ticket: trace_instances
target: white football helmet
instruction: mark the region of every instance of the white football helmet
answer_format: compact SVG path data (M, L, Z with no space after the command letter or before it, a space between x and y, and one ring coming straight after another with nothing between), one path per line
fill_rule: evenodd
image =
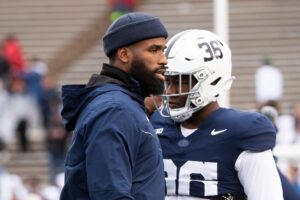
M163 106L161 113L164 116L170 116L174 121L181 122L191 117L193 113L201 109L211 102L214 102L221 93L230 89L234 77L231 76L232 67L231 56L231 51L225 42L212 32L201 30L188 30L179 33L174 36L168 41L165 53L168 60L167 68L165 74L167 80L169 76L178 76L178 92L175 94L167 94L168 81L165 82L165 86ZM169 100L171 96L178 96L181 95L187 95L187 99L184 107L173 109L169 107ZM181 81L183 75L189 75L189 80L190 88L188 92L181 91L182 85Z

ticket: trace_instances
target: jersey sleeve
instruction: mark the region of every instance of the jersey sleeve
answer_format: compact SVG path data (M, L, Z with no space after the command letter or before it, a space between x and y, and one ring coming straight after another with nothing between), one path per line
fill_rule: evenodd
M276 138L276 131L275 127L270 120L263 115L258 113L252 113L245 117L248 122L246 127L244 127L241 133L238 137L239 137L239 141L238 143L239 147L243 150L258 151L264 151L270 149L271 149L275 146Z

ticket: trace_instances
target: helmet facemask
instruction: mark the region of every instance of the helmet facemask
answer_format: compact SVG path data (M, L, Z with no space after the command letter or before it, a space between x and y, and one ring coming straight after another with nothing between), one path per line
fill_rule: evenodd
M162 95L163 99L163 106L160 113L164 116L168 116L172 118L175 122L181 122L191 117L193 113L201 109L208 104L208 102L216 101L216 97L212 99L205 95L203 91L202 83L209 77L210 71L206 67L201 70L197 70L197 71L186 74L178 72L173 72L167 71L165 74L166 78L165 85L165 94ZM174 97L180 98L180 96L185 96L186 100L185 99L185 104L180 107L174 107L172 99ZM170 86L176 88L174 92L168 92ZM172 81L169 80L172 79Z

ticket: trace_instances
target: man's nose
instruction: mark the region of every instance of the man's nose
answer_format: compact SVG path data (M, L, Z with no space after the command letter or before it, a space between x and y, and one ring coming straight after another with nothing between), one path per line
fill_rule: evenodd
M167 65L168 61L166 56L165 55L163 51L160 55L160 60L159 61L160 63L159 64L163 65Z

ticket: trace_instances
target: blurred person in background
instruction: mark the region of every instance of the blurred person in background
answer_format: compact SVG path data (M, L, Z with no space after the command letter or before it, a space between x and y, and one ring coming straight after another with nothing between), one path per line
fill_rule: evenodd
M256 101L257 107L260 107L264 105L270 101L273 101L278 104L282 97L283 93L283 88L284 82L283 75L280 69L274 66L270 58L266 57L263 61L261 66L256 70L255 75L255 87Z
M44 79L47 75L48 71L48 67L44 61L36 57L34 57L33 59L32 57L30 64L28 68L24 74L25 86L25 91L28 95L32 96L35 101L36 104L39 109L41 118L42 126L46 129L48 121L49 112L49 107L47 103L48 99L47 100L47 95L45 95L46 92L44 86Z
M300 177L299 168L299 161L297 162L292 162L289 167L287 175L289 180L295 188L299 195L299 200L300 198L300 185L299 181Z
M0 167L0 199L3 200L23 200L27 198L28 194L27 190L21 179L18 175L8 173L5 169Z
M8 173L2 164L6 163L9 158L9 156L3 143L0 142L0 200L23 200L27 198L28 197L28 193L27 189L23 183L22 179L17 175Z
M62 105L60 95L57 91L55 87L54 87L50 78L46 77L43 83L44 87L45 97L48 109L46 128L47 138L46 136L47 142L47 149L49 154L50 162L49 161L50 167L50 180L52 184L54 184L56 175L60 174L60 173L64 172L64 166L67 146L67 142L69 135L63 126L63 122L60 114Z
M13 115L14 119L13 123L15 123L15 126L14 131L16 136L19 140L20 150L24 153L26 153L29 149L28 129L28 125L30 117L30 112L33 112L31 111L29 106L30 104L34 104L33 99L25 93L26 82L24 81L22 76L14 76L13 79L10 89L10 100L9 104L10 110L10 114Z
M56 175L64 171L64 165L66 149L66 144L67 134L63 126L62 119L60 115L61 107L61 100L60 95L57 90L51 79L48 75L48 67L46 63L41 59L37 57L32 57L29 67L25 74L26 90L26 94L30 96L34 99L39 111L41 118L41 126L46 133L46 137L47 147L49 158L49 168L50 182L54 185L54 180Z
M293 108L293 112L295 123L294 122L295 128L295 142L299 142L300 144L300 102L296 103L295 103Z
M295 172L292 170L283 170L286 173L282 173L282 167L282 163L280 163L280 159L277 158L279 157L275 157L276 163L277 161L279 175L281 180L283 190L284 200L298 200L300 199L300 195L298 192L297 183L298 185L298 174L292 172ZM271 104L263 106L258 111L264 115L265 115L277 128L278 116L279 118L278 112L276 108L276 103L275 105ZM290 165L291 161L288 161L288 165ZM276 128L277 132L279 130ZM277 137L276 140L278 139Z
M0 83L0 87L6 90L8 89L10 83L11 77L11 69L10 65L8 61L5 57L3 52L0 48Z
M112 10L110 17L111 22L115 21L116 19L125 14L131 12L135 11L136 8L138 4L138 0L108 0L108 4L111 6Z
M26 94L25 90L26 84L22 77L14 77L9 87L9 91L3 90L5 89L0 90L0 137L3 137L7 145L19 140L20 149L22 152L26 152L30 149L29 142L28 134L28 130L36 126L39 119L39 113L37 108L35 102L32 97Z
M17 37L13 34L8 34L1 44L1 49L5 58L6 58L10 65L11 69L12 76L22 76L26 69L26 65L25 58L22 48L22 46L20 42Z

